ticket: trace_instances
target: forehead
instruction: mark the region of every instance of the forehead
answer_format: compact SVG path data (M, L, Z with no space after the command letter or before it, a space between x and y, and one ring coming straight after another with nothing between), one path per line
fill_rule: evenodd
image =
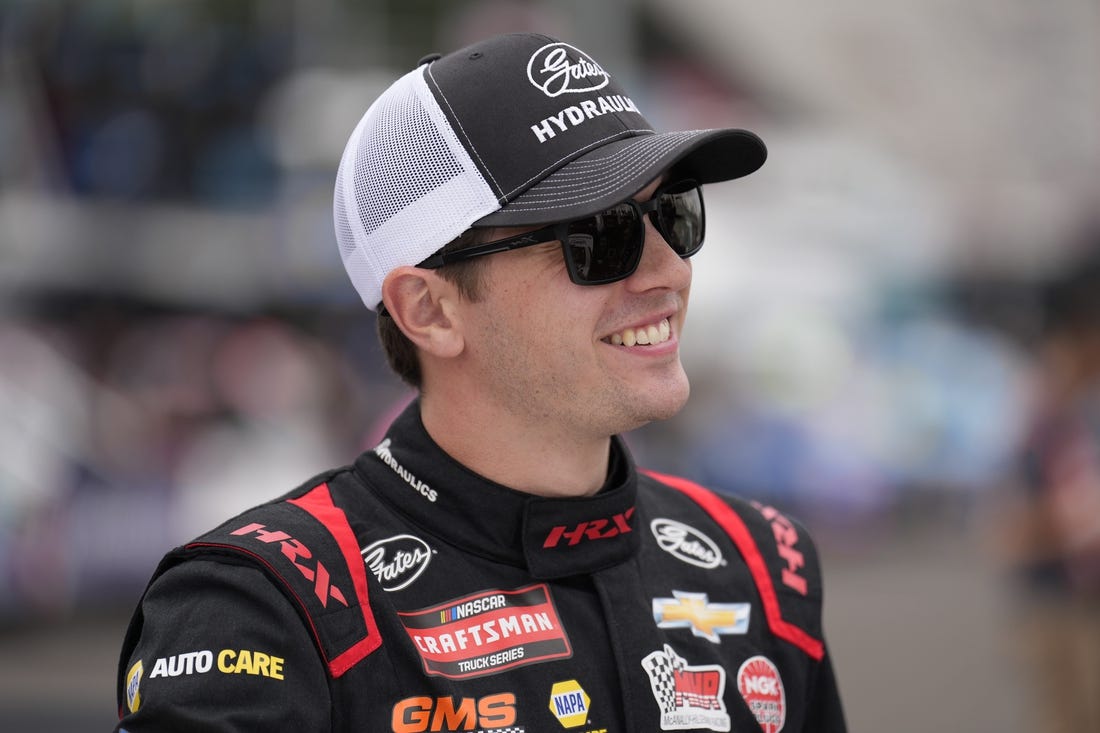
M632 197L636 200L642 201L647 200L663 185L667 182L668 177L667 173L663 173L648 184Z

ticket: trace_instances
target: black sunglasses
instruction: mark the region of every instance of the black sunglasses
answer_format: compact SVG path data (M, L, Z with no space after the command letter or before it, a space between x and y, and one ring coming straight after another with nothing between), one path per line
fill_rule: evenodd
M701 191L696 181L678 181L658 189L650 200L641 202L630 199L597 214L576 220L554 223L530 232L450 252L433 254L417 266L431 269L481 256L517 249L552 241L560 241L571 281L579 285L597 285L615 282L627 278L636 270L641 258L645 237L643 215L649 214L651 222L672 249L682 258L687 258L699 251L703 242L705 217Z

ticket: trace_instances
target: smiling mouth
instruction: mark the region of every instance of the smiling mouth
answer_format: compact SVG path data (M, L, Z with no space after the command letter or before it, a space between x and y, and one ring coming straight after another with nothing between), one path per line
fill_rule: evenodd
M637 345L655 345L668 341L671 336L671 327L668 318L664 318L659 322L635 328L627 328L620 332L612 334L602 341L617 346L633 347Z

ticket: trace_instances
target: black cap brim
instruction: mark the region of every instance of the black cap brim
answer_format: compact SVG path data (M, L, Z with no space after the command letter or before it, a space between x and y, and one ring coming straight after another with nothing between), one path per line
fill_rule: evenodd
M613 141L582 154L533 185L497 211L475 222L474 227L536 225L579 218L600 212L631 197L664 172L672 170L677 177L693 179L702 184L729 180L745 176L759 169L766 160L767 150L761 139L749 131L737 129L713 129L630 136Z

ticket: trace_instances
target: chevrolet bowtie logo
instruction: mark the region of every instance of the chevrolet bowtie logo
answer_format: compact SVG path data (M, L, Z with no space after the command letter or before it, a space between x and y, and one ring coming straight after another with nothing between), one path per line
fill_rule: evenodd
M747 632L751 607L750 603L721 604L710 604L706 593L690 593L673 590L674 598L653 598L653 613L655 622L659 628L691 628L693 634L715 643L720 643L719 634L743 634Z

